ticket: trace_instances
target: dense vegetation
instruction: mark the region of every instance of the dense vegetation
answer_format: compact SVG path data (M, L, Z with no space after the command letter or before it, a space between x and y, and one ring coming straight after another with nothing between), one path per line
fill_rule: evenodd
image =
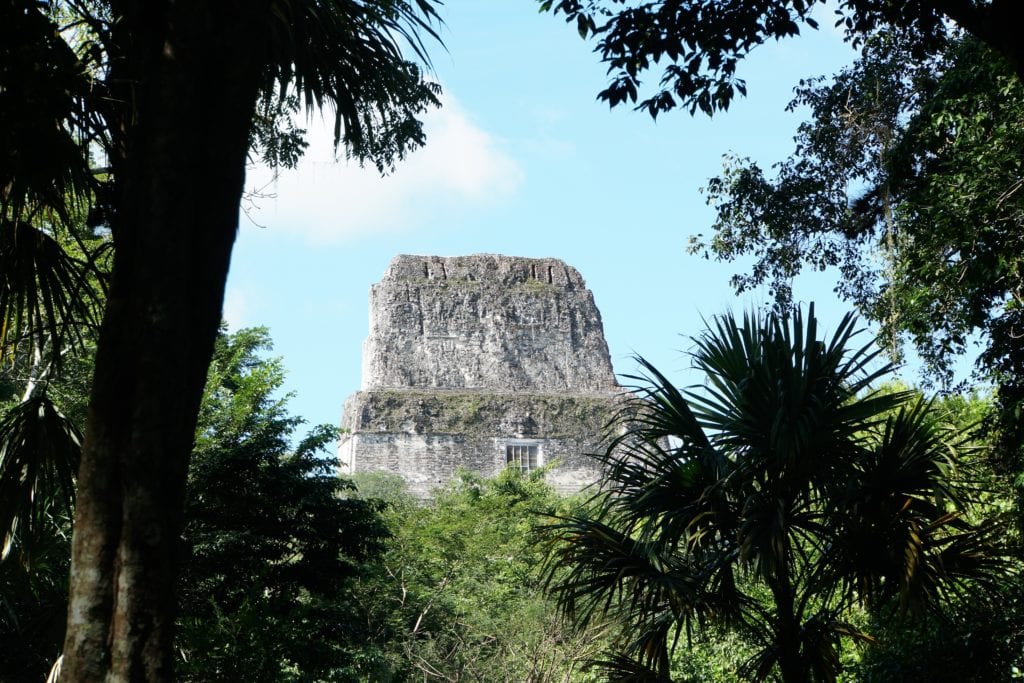
M216 339L249 152L277 165L292 165L306 143L288 119L298 109L331 111L336 143L354 158L387 169L424 141L419 116L438 103L438 88L406 54L428 61L422 38L437 38L435 4L430 0L288 0L272 2L16 0L0 6L0 353L40 375L57 366L87 327L95 347L89 402L78 459L68 628L64 648L67 675L76 679L172 680L173 676L174 587L189 458L207 371ZM42 478L16 487L22 495Z
M681 638L696 635L705 643L730 635L745 644L746 656L732 660L737 676L746 680L837 681L853 662L852 646L888 647L901 637L928 639L920 620L943 619L968 603L978 615L1017 594L1008 581L1015 566L1005 541L1008 523L992 503L991 482L981 479L985 469L970 439L970 427L913 391L873 386L892 367L878 366L872 346L852 347L854 318L848 316L829 339L820 339L812 311L714 318L709 330L694 339L693 365L705 376L703 390L679 391L649 364L626 429L603 456L602 494L586 509L544 528L553 550L548 581L563 612L582 623L611 619L624 625L626 634L599 664L612 680L674 680L680 667L673 657ZM1006 677L1018 652L996 648L958 672L971 679L997 661L996 672ZM865 670L876 671L902 664L890 651ZM1012 635L1019 625L1016 615L1002 635Z
M321 457L325 446L334 444L335 430L323 427L314 429L293 448L289 445L302 420L287 414L285 399L276 395L283 377L279 363L257 355L270 345L265 331L256 329L220 336L204 395L190 473L183 537L184 570L178 584L180 611L176 644L181 680L294 680L296 675L309 679L337 680L351 663L350 645L358 640L351 579L367 560L380 552L387 533L375 503L339 497L350 486L336 477L330 463ZM70 555L70 511L58 498L36 501L43 515L30 540L18 531L12 551L0 564L0 635L6 644L0 655L0 681L42 681L61 651L67 607L67 583ZM59 394L74 387L58 383L54 388Z
M844 0L834 9L835 25L862 54L853 65L832 77L814 76L797 85L792 110L810 109L810 119L799 127L794 155L774 165L772 174L747 159L727 157L725 174L708 182L708 197L718 213L712 238L692 237L691 252L728 260L753 255L753 266L732 278L738 292L767 283L782 311L789 305L791 279L802 269L839 268L836 291L881 327L881 344L896 358L908 340L922 356L931 380L950 381L952 363L978 338L982 344L977 379L996 385L996 407L989 426L999 431L998 447L1008 470L1016 471L1024 460L1024 345L1019 344L1024 318L1024 273L1021 260L1022 204L1021 106L1023 102L1024 50L1013 35L1024 23L1024 5L1014 0L963 2ZM758 45L818 28L822 0L695 0L622 3L617 0L538 0L542 9L564 15L584 39L591 39L612 80L598 96L612 107L631 103L655 117L678 108L712 115L727 108L735 96L746 94L747 83L737 75L741 63ZM644 92L643 78L661 71L652 92Z
M425 56L419 35L435 36L432 0L102 3L18 1L0 6L0 566L0 681L41 681L62 651L71 679L169 680L174 666L184 680L680 681L685 680L1007 680L1023 669L1024 599L1018 586L1020 497L1024 419L1022 320L1021 3L1011 0L956 3L843 0L838 17L863 57L838 76L801 83L793 106L811 109L793 154L770 174L740 158L708 186L718 217L713 238L693 246L719 258L755 254L755 268L734 280L739 289L770 282L778 299L774 315L723 320L699 341L696 361L709 380L707 393L681 394L651 367L628 436L617 443L633 460L607 452L603 493L588 502L559 500L537 476L464 477L429 505L417 505L387 478L339 481L319 453L333 440L333 428L319 427L297 440L301 420L287 413L279 365L260 356L269 341L259 329L217 336L221 301L246 156L253 149L274 165L292 165L305 144L287 114L326 103L336 108L336 144L384 169L424 141L417 117L437 102L437 89L399 48ZM655 116L677 107L712 114L746 91L736 65L756 45L815 26L809 1L662 0L631 7L615 0L540 0L597 42L614 78L601 96L613 106L631 101ZM867 351L847 349L848 333L823 341L788 305L788 279L803 266L841 268L840 293L883 328L882 346L896 356L909 340L940 380L973 334L984 343L978 375L995 393L930 401L902 388L872 393ZM641 75L653 68L665 69L656 92L640 98Z
M767 283L781 307L789 305L789 282L803 268L822 270L833 266L842 274L835 290L880 326L881 343L897 358L908 341L923 359L930 378L949 386L953 362L980 340L979 378L997 385L1005 456L1016 460L1021 442L1021 377L1024 372L1019 335L1024 299L1024 204L1022 200L1024 89L1006 62L972 38L954 38L927 60L913 60L913 42L898 32L878 33L868 40L858 61L832 78L815 78L799 85L791 108L808 107L812 117L799 128L795 153L766 172L748 160L729 158L725 174L708 182L708 199L718 212L711 240L697 239L690 250L730 261L744 254L756 257L753 267L732 280L739 292Z
M772 624L781 614L770 584L785 570L795 576L803 618L822 627L812 654L824 659L812 680L1001 680L1022 663L1024 605L1018 588L1001 580L1015 565L1005 565L984 525L1015 506L1003 479L989 466L987 445L972 430L992 407L984 397L949 398L929 407L904 387L883 387L866 412L849 403L877 373L863 374L865 355L842 353L846 335L819 346L809 322L801 341L805 366L826 374L840 366L853 374L845 382L818 384L836 392L828 405L844 414L829 437L852 439L855 446L834 451L876 461L873 469L842 458L820 461L821 472L785 461L732 471L741 441L711 437L721 450L718 484L685 453L699 433L685 431L687 409L707 421L711 404L691 404L655 373L647 397L661 412L628 442L636 467L610 459L605 494L593 500L560 498L544 483L542 471L525 477L512 469L489 481L467 473L427 504L412 499L397 476L361 474L355 484L338 479L322 453L336 438L333 428L316 427L294 445L302 420L288 413L280 362L262 357L270 342L262 329L220 336L205 391L189 477L176 649L181 680L338 681L571 681L630 680L644 660L629 659L644 638L655 637L663 671L651 680L746 681L778 670L764 650ZM55 498L27 554L17 542L1 565L0 681L41 681L60 651L66 607L69 514ZM652 631L638 611L598 608L605 601L598 582L579 582L589 555L601 549L584 535L594 522L614 535L630 508L637 517L632 535L651 547L604 560L631 590L641 590L636 563L685 546L715 570L703 576L710 580L735 562L731 589L719 581L716 593L687 580L680 560L657 560L676 573L664 586L690 586L668 602L677 618ZM752 482L778 481L777 496L797 495L800 480L778 474L791 466L822 488L799 495L805 508L784 536L803 550L771 561L774 527L759 530L751 501L769 492ZM847 591L904 567L900 556L914 527L924 534L919 565L929 581L880 583L860 601ZM784 328L759 327L752 318L745 327L724 327L745 349L768 348ZM743 406L767 411L743 423L749 439L771 415L781 397L744 398ZM870 544L866 529L890 529L886 548L833 556L825 548ZM856 507L864 491L895 488L910 494L875 497L874 507ZM574 623L559 614L571 589L578 608L587 618ZM708 534L712 520L731 519L737 535ZM783 362L795 356L782 354L752 356L750 362ZM924 450L885 448L883 442L913 433L901 443ZM713 519L700 511L717 497L724 506ZM666 432L683 439L681 450L664 450ZM642 530L682 533L687 541L649 536ZM648 596L638 602L660 615L659 597ZM774 435L790 448L800 443L801 434ZM943 448L959 443L962 457L950 460ZM705 497L672 511L705 486ZM973 563L953 562L963 552L975 552ZM748 356L731 349L741 373ZM765 376L786 376L773 366L761 368ZM943 587L952 570L964 582ZM941 516L958 504L965 514ZM827 525L816 520L827 511L834 519ZM819 427L814 448L825 449ZM726 391L727 376L711 384ZM733 366L718 356L720 371ZM826 503L826 493L846 502ZM722 394L742 399L736 388Z
M511 469L490 480L466 472L428 504L415 504L402 493L403 485L393 475L365 474L356 478L363 496L381 495L391 502L385 517L393 534L380 564L358 589L370 607L371 635L378 647L376 668L365 672L366 680L381 681L433 680L442 681L548 682L597 680L582 670L607 642L604 624L578 629L560 619L553 602L545 595L541 570L545 551L533 542L533 528L547 516L574 508L573 501L560 499L544 482L542 471L525 476Z
M360 490L336 476L333 462L324 456L338 436L334 427L317 426L293 445L303 421L287 412L287 397L278 396L283 378L280 362L261 356L271 345L264 329L253 329L220 335L206 385L189 473L184 525L175 654L181 681L363 680L376 682L416 680L547 681L590 680L578 672L603 646L603 628L577 629L563 622L545 595L540 571L544 551L532 543L532 529L543 517L573 506L552 492L539 472L527 478L511 470L491 481L467 474L427 506L411 499L400 479L383 475L362 475ZM0 681L42 681L61 651L67 607L70 511L56 498L43 504L30 546L16 533L12 550L0 565ZM60 394L74 385L53 387Z
M664 415L635 434L649 468L635 471L610 455L605 477L610 496L592 513L563 521L561 558L576 567L573 579L555 584L567 613L623 611L641 635L606 665L624 680L719 679L708 668L679 667L666 656L680 623L700 647L728 632L748 643L732 650L729 667L758 678L779 676L786 680L1007 680L1020 674L1020 594L1009 577L1020 567L1019 533L1001 513L1020 510L1020 473L1024 464L1024 364L1020 342L1024 280L1020 259L1022 226L1021 46L1009 37L1024 21L1022 4L1004 0L963 3L842 1L835 10L836 24L861 51L859 60L837 75L800 82L790 109L811 112L797 134L794 154L766 171L748 159L728 157L725 174L708 182L708 198L717 213L713 236L691 238L691 252L725 260L754 256L754 265L732 279L738 292L768 284L779 316L790 314L790 281L802 268L839 270L836 291L882 328L878 343L896 360L909 342L924 360L927 380L951 391L952 365L977 339L982 345L974 380L995 393L966 412L953 396L932 406L955 416L960 443L976 454L919 490L946 491L932 502L932 518L953 514L958 521L945 541L924 542L920 532L940 532L941 524L898 523L921 547L907 547L904 559L973 540L1004 538L1005 561L978 584L941 559L928 581L949 580L956 590L934 589L947 603L941 617L915 618L909 596L890 607L876 599L879 585L897 595L927 562L883 579L896 534L884 535L861 550L874 566L854 581L833 563L843 542L844 521L902 497L897 488L849 506L864 477L848 472L840 497L818 478L801 482L800 451L780 470L739 418L757 406L754 369L744 378L735 373L756 358L758 345L747 345L731 366L715 367L702 345L696 363L712 376L707 394L683 396L654 371L643 389ZM656 0L635 5L608 0L540 0L542 9L564 14L608 66L610 85L598 95L612 107L628 102L656 117L677 108L714 115L747 90L737 67L757 45L817 28L813 1ZM859 428L857 439L885 437L917 409L922 426L934 420L921 405ZM776 423L761 423L764 437L799 433L808 425L784 410ZM740 521L770 498L780 503L774 528L755 521ZM733 468L707 461L713 451L728 461L753 454L756 465ZM652 441L659 433L683 440L679 450ZM890 518L890 524L928 498L924 494ZM661 72L654 88L641 88L645 74ZM877 521L863 528L861 541L885 527ZM779 578L786 566L796 569L793 582ZM851 656L850 641L870 643ZM791 626L809 616L796 637ZM788 608L803 588L807 597Z

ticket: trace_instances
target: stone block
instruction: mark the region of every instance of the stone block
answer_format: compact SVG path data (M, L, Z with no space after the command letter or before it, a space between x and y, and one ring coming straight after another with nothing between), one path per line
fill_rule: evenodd
M514 466L548 466L547 479L562 492L578 491L598 480L598 463L587 454L600 451L608 437L607 427L623 404L623 389L615 382L599 311L579 272L561 261L482 254L460 257L397 255L370 294L370 331L363 348L362 389L347 400L342 421L344 432L339 448L339 463L346 473L383 470L402 474L415 494L426 498L432 489L453 479L460 467L491 477L515 459Z

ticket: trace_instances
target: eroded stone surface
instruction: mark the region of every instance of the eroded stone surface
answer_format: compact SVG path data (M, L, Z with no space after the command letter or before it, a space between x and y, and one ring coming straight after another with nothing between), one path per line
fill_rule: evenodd
M591 294L577 270L556 259L530 259L485 254L460 257L397 256L391 263L381 282L372 286L370 297L370 332L364 347L362 389L403 387L548 392L605 392L616 387L600 317Z
M550 468L546 477L559 491L576 492L597 480L598 464L589 454L600 451L607 437L607 425L622 407L622 392L613 374L599 312L579 272L557 259L532 259L484 254L461 257L397 256L370 293L370 333L364 345L362 389L347 400L342 423L345 433L339 446L339 461L346 472L383 470L402 474L415 494L426 498L432 489L453 479L460 467L491 477L506 466L508 444L529 444L537 447L540 463Z
M349 472L381 470L403 475L413 493L426 498L432 489L451 481L461 467L491 477L506 467L506 443L530 443L539 446L542 464L550 467L545 479L558 490L569 493L578 491L597 480L598 467L591 455L601 449L609 435L606 428L624 405L619 395L589 395L467 392L461 391L381 390L355 393L346 402L342 427L347 430L338 452L342 468Z

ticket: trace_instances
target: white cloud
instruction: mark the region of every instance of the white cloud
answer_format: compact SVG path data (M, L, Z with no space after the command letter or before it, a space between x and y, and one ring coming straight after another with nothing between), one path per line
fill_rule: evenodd
M236 331L246 326L247 322L247 315L249 311L249 305L248 298L242 289L235 287L228 287L225 293L225 297L222 312L222 317L227 323L231 332Z
M297 170L283 170L275 181L267 168L259 165L248 173L246 189L261 195L245 210L251 220L260 225L297 231L312 242L339 242L371 234L413 230L453 210L470 206L486 206L506 199L515 193L525 177L519 163L503 150L501 141L476 125L451 96L443 96L443 107L425 117L427 144L399 163L394 173L382 178L372 165L362 169L355 163L333 158L331 124L318 118L307 124L309 147Z

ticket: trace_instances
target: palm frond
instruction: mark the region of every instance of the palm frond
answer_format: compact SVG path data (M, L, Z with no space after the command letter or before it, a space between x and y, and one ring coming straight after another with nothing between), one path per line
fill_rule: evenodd
M78 431L45 395L40 393L16 406L0 419L0 531L3 541L0 559L5 559L17 545L24 556L30 560L34 539L46 536L45 530L51 510L60 510L70 518L74 502L75 482L80 454L81 437Z
M615 654L605 659L599 660L593 663L594 667L602 671L609 683L689 683L686 681L676 681L667 675L649 666L644 662L622 654Z
M843 584L845 593L873 606L896 597L905 609L935 609L949 593L973 580L988 584L1009 570L997 540L1001 522L994 521L975 527L964 516L974 502L971 490L957 482L953 454L961 449L964 436L942 428L931 415L931 403L919 397L917 401L889 414L874 437L874 443L862 452L857 471L846 481L844 494L834 500L829 515L833 521L831 541L815 581L818 585Z
M89 276L94 272L94 264L74 258L47 232L23 222L0 221L0 354L8 354L20 343L26 343L35 349L50 348L53 363L58 363L65 344L82 342L82 330L96 324L100 297Z
M68 207L91 193L94 182L89 166L87 150L77 135L82 131L70 124L78 114L80 99L88 94L92 84L79 58L61 36L57 27L46 11L47 3L30 0L20 0L0 5L0 111L0 219L16 222L26 220L41 211L55 213L65 222L69 222Z
M703 431L684 396L655 368L641 357L637 359L648 374L634 379L645 379L649 384L637 392L637 397L632 403L628 426L624 434L612 441L602 459L605 473L603 489L611 494L604 499L620 524L637 533L642 540L656 544L670 552L683 545L688 553L706 546L721 546L723 539L731 538L739 507L730 497L726 483L733 463L716 449Z
M834 683L842 669L840 654L842 645L841 640L847 638L862 644L873 644L877 641L870 635L857 627L839 618L834 612L826 610L813 615L804 622L800 631L800 651L813 680L825 683Z
M617 658L605 661L627 681L665 674L674 638L712 619L744 631L760 645L743 672L758 681L776 676L783 666L787 678L829 681L838 679L843 641L870 642L872 638L841 618L855 601L874 605L896 598L910 608L932 609L971 589L995 586L1008 572L997 539L999 525L974 526L968 520L974 493L957 484L955 455L963 450L962 440L940 429L930 404L911 391L873 391L871 387L891 366L878 363L879 351L870 344L854 346L856 317L847 315L832 335L822 341L812 306L807 313L719 316L694 340L693 365L706 376L705 386L681 392L643 358L634 397L622 414L622 432L600 456L604 479L586 514L561 518L549 527L548 585L565 613L587 619L596 614L618 617L631 635Z
M546 585L564 613L585 623L597 616L613 612L638 628L665 612L670 612L679 624L700 619L717 609L716 595L707 590L712 575L707 566L688 561L676 553L661 553L655 545L639 541L601 521L582 516L559 517L542 531L549 541L550 553L545 573Z
M899 596L901 610L917 613L926 612L939 614L969 595L977 598L979 594L997 595L1000 588L1013 574L1014 564L1003 542L1008 524L1006 520L994 519L977 526L966 526L957 515L947 514L918 531L921 538L919 555L912 561L908 558Z
M843 639L849 639L860 644L876 644L876 639L854 625L839 618L833 610L823 610L812 615L800 624L798 649L808 679L821 683L834 683L842 669L840 655ZM739 674L741 678L758 681L768 680L773 677L779 664L781 650L772 633L761 639L765 645L740 667Z
M344 144L355 159L373 161L382 172L425 141L418 116L439 104L437 84L426 80L420 66L402 57L403 43L429 67L423 36L438 42L436 3L430 0L278 0L272 4L264 43L268 52L264 91L284 97L297 92L308 112L330 105L335 113L334 131L335 145Z

